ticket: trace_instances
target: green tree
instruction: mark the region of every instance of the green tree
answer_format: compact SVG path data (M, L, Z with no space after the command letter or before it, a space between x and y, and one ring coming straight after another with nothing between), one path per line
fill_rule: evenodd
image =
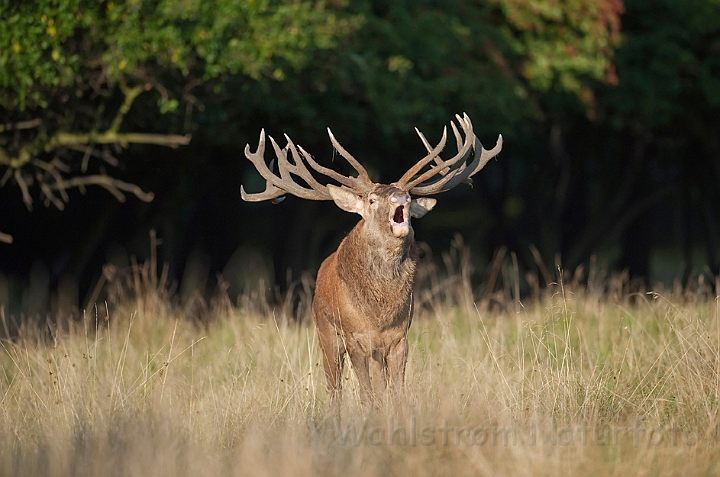
M507 23L502 28L516 50L522 57L520 72L532 89L545 93L553 87L573 93L590 108L594 103L594 95L591 80L602 80L611 84L617 84L617 77L612 59L621 42L621 25L620 16L624 10L623 0L549 0L539 1L517 0L495 0L503 11Z
M36 195L61 210L69 198L68 189L100 184L122 201L126 192L148 201L153 195L106 173L105 165L118 166L117 152L131 144L150 144L176 147L188 143L187 124L179 113L153 127L146 119L141 132L136 117L153 113L152 106L160 113L174 113L182 103L188 118L194 107L203 107L193 93L199 85L222 81L229 75L279 80L304 66L315 50L332 47L337 39L352 30L358 22L338 14L321 2L285 0L221 0L213 2L198 0L125 0L97 2L88 0L44 0L33 2L0 1L0 110L6 122L0 126L0 186L17 185L29 210ZM8 242L13 238L2 233L0 240ZM135 104L141 94L145 105Z

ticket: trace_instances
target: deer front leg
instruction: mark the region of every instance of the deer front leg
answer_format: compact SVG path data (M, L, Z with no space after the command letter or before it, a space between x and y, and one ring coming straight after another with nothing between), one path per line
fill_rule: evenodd
M356 375L360 386L360 396L362 404L365 405L372 403L373 396L369 371L368 357L362 348L356 344L351 348L349 347L348 352Z
M344 364L344 359L345 353L344 349L341 350L335 347L331 347L327 353L323 352L323 364L326 377L328 393L329 393L332 407L339 411L342 394L342 372Z
M387 364L389 380L389 387L394 399L396 403L402 398L406 365L408 353L408 347L407 338L403 337L391 349L387 357Z
M342 337L324 320L316 320L320 347L322 352L323 363L327 384L327 388L331 401L331 406L339 413L342 390L342 374L346 349Z
M387 386L388 375L387 370L387 361L384 355L377 350L372 353L371 366L371 376L372 388L376 398L379 398L384 392Z

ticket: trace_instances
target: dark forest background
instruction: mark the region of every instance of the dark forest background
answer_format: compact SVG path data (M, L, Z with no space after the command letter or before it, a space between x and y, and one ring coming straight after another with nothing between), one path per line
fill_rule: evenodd
M326 128L381 182L395 181L426 152L413 130L416 126L434 143L455 114L467 112L487 149L503 134L504 151L474 178L474 188L461 186L438 197L439 205L413 228L437 258L460 235L470 249L479 282L497 251L515 252L520 272L596 267L629 274L639 287L707 277L711 283L720 271L720 3L714 0L541 0L443 1L139 0L100 2L81 0L0 1L0 305L14 313L41 313L63 306L82 308L105 293L98 285L155 252L183 301L197 291L206 298L217 291L219 276L232 295L258 287L285 289L305 271L313 273L358 219L333 205L289 197L280 204L241 202L239 187L259 192L264 185L243 152L246 144L256 149L261 127L281 142L284 132L324 164L348 173L347 165L334 159Z

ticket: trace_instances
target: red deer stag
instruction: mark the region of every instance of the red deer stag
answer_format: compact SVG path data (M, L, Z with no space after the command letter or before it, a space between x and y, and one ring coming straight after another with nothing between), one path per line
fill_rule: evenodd
M328 133L334 147L358 173L357 177L346 176L320 165L301 147L294 144L286 134L287 145L281 149L271 136L270 141L277 157L278 175L274 174L264 161L265 133L261 130L257 152L252 153L248 144L244 153L266 181L266 190L259 193L248 193L241 187L242 198L247 201L282 200L287 193L309 200L332 200L343 210L359 214L362 218L343 240L336 251L323 262L318 272L312 309L321 347L328 388L333 403L338 405L341 395L341 379L345 354L348 353L360 385L361 399L366 403L382 393L388 385L397 398L402 389L408 351L407 334L413 314L412 291L418 257L410 218L421 218L434 207L436 199L410 196L427 196L447 191L464 182L471 183L470 177L483 168L502 149L502 135L493 150L485 150L475 136L469 116L455 116L464 134L464 139L452 121L451 125L457 142L458 153L446 161L438 156L446 144L447 128L437 146L433 148L420 131L415 129L429 153L405 173L397 182L387 185L373 183L363 166L337 142L329 128ZM341 185L321 184L315 179L305 163L315 171L336 181ZM291 175L299 177L308 187L297 184Z

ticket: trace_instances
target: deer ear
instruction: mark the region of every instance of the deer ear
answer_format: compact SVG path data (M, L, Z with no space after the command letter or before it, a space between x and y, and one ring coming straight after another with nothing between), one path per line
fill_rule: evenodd
M343 210L354 213L361 214L362 216L362 210L363 200L354 192L348 189L328 184L327 188L333 200L337 206Z
M415 218L419 218L423 217L426 213L433 209L437 202L437 200L433 198L422 197L417 199L412 199L410 206L409 212L411 217Z

